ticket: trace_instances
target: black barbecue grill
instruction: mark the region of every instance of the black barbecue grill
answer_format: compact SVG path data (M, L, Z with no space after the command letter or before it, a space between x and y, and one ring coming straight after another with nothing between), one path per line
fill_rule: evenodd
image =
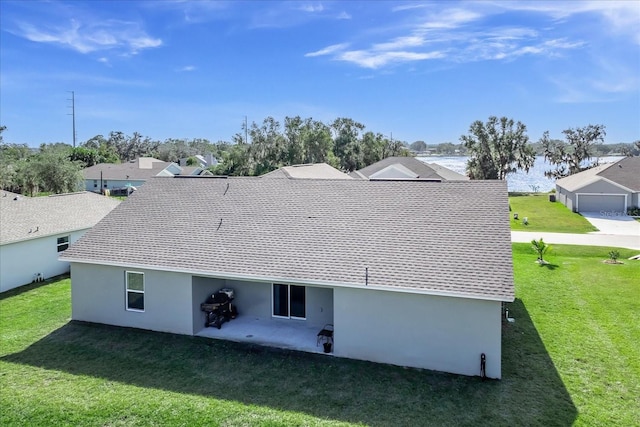
M231 289L223 288L209 296L205 302L201 304L201 310L206 314L205 327L214 326L220 329L223 323L237 317L237 308L231 303L234 299L234 291Z

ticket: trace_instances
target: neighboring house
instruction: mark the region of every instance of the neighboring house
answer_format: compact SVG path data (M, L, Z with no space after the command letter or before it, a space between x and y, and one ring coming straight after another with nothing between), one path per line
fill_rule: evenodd
M304 164L285 166L260 176L260 178L276 178L299 179L347 179L351 181L352 177L331 166L326 163L318 163L314 164Z
M217 166L219 162L216 157L211 154L210 152L205 155L196 155L192 158L196 159L200 168L204 169ZM179 166L187 166L187 161L188 163L189 158L179 158Z
M78 239L108 213L119 204L118 200L87 192L30 198L1 191L0 202L0 216L3 224L0 230L0 291L5 291L38 280L46 279L69 271L69 262L59 262L58 255Z
M121 164L103 163L83 169L83 175L85 182L85 190L95 192L101 192L107 189L110 190L119 189L127 187L138 187L142 185L150 178L157 176L163 176L172 177L178 175L196 176L205 175L211 175L211 173L199 167L182 167L174 163L166 162L150 157L143 157Z
M413 157L388 157L357 171L353 172L349 175L355 178L375 180L417 180L440 181L468 180L469 178L442 166L432 163L423 162Z
M574 212L606 212L612 214L626 213L627 209L640 206L639 196L640 192L640 157L626 157L614 163L600 165L555 181L558 200Z
M470 375L480 375L481 353L486 355L486 376L501 378L502 303L514 300L513 272L506 181L455 181L445 182L229 178L150 179L130 200L120 205L60 257L71 264L72 288L72 318L76 320L190 335L203 335L244 341L281 346L282 334L278 328L301 328L310 352L317 348L316 333L326 324L334 324L333 352L335 356ZM220 329L205 328L200 303L220 288L233 288L239 316ZM257 335L259 328L274 328L261 341ZM460 199L469 208L460 210Z

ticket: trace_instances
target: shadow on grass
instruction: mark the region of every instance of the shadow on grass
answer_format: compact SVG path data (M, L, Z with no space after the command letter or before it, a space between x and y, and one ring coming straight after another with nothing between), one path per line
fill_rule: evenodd
M481 381L479 377L468 377L392 366L211 339L175 335L72 321L20 352L1 357L2 361L97 378L146 388L167 390L188 395L199 395L287 411L295 411L326 419L375 425L571 425L576 418L577 412L523 304L517 299L508 309L517 322L503 324L503 381Z
M543 267L549 270L555 270L560 267L558 266L560 265L549 263L543 263L539 265L541 268Z
M42 282L36 282L29 284L23 285L0 293L0 301L1 301L10 297L14 297L50 284L70 277L68 273L66 273L61 275L52 277Z

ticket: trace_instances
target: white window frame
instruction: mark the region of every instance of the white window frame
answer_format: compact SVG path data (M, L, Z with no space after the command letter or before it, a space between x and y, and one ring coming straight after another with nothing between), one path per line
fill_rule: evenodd
M300 285L295 285L284 283L272 283L271 294L271 313L273 318L289 319L296 320L306 320L306 314L307 310L306 305L306 291L307 287ZM305 317L299 317L291 315L291 287L293 286L299 287L304 289L304 306ZM287 286L287 310L288 316L283 316L274 314L274 302L275 304L274 292L275 286Z
M70 242L70 235L66 235L66 236L57 237L57 253L62 252L69 248ZM60 242L60 239L67 239L62 242ZM64 246L63 250L60 248Z
M125 271L125 307L126 311L141 312L145 312L145 304L144 300L145 290L145 277L143 272L135 271ZM133 308L129 307L129 293L133 293L142 294L143 298L142 305L143 309ZM137 274L142 275L142 290L134 289L129 289L129 274Z

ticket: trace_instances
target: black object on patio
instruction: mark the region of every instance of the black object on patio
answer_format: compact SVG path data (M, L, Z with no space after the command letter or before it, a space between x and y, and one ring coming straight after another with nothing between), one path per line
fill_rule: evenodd
M238 313L236 307L231 303L234 299L234 293L233 289L223 288L209 296L205 302L201 304L201 310L204 311L206 316L205 327L208 327L212 325L220 329L223 323L236 317Z

